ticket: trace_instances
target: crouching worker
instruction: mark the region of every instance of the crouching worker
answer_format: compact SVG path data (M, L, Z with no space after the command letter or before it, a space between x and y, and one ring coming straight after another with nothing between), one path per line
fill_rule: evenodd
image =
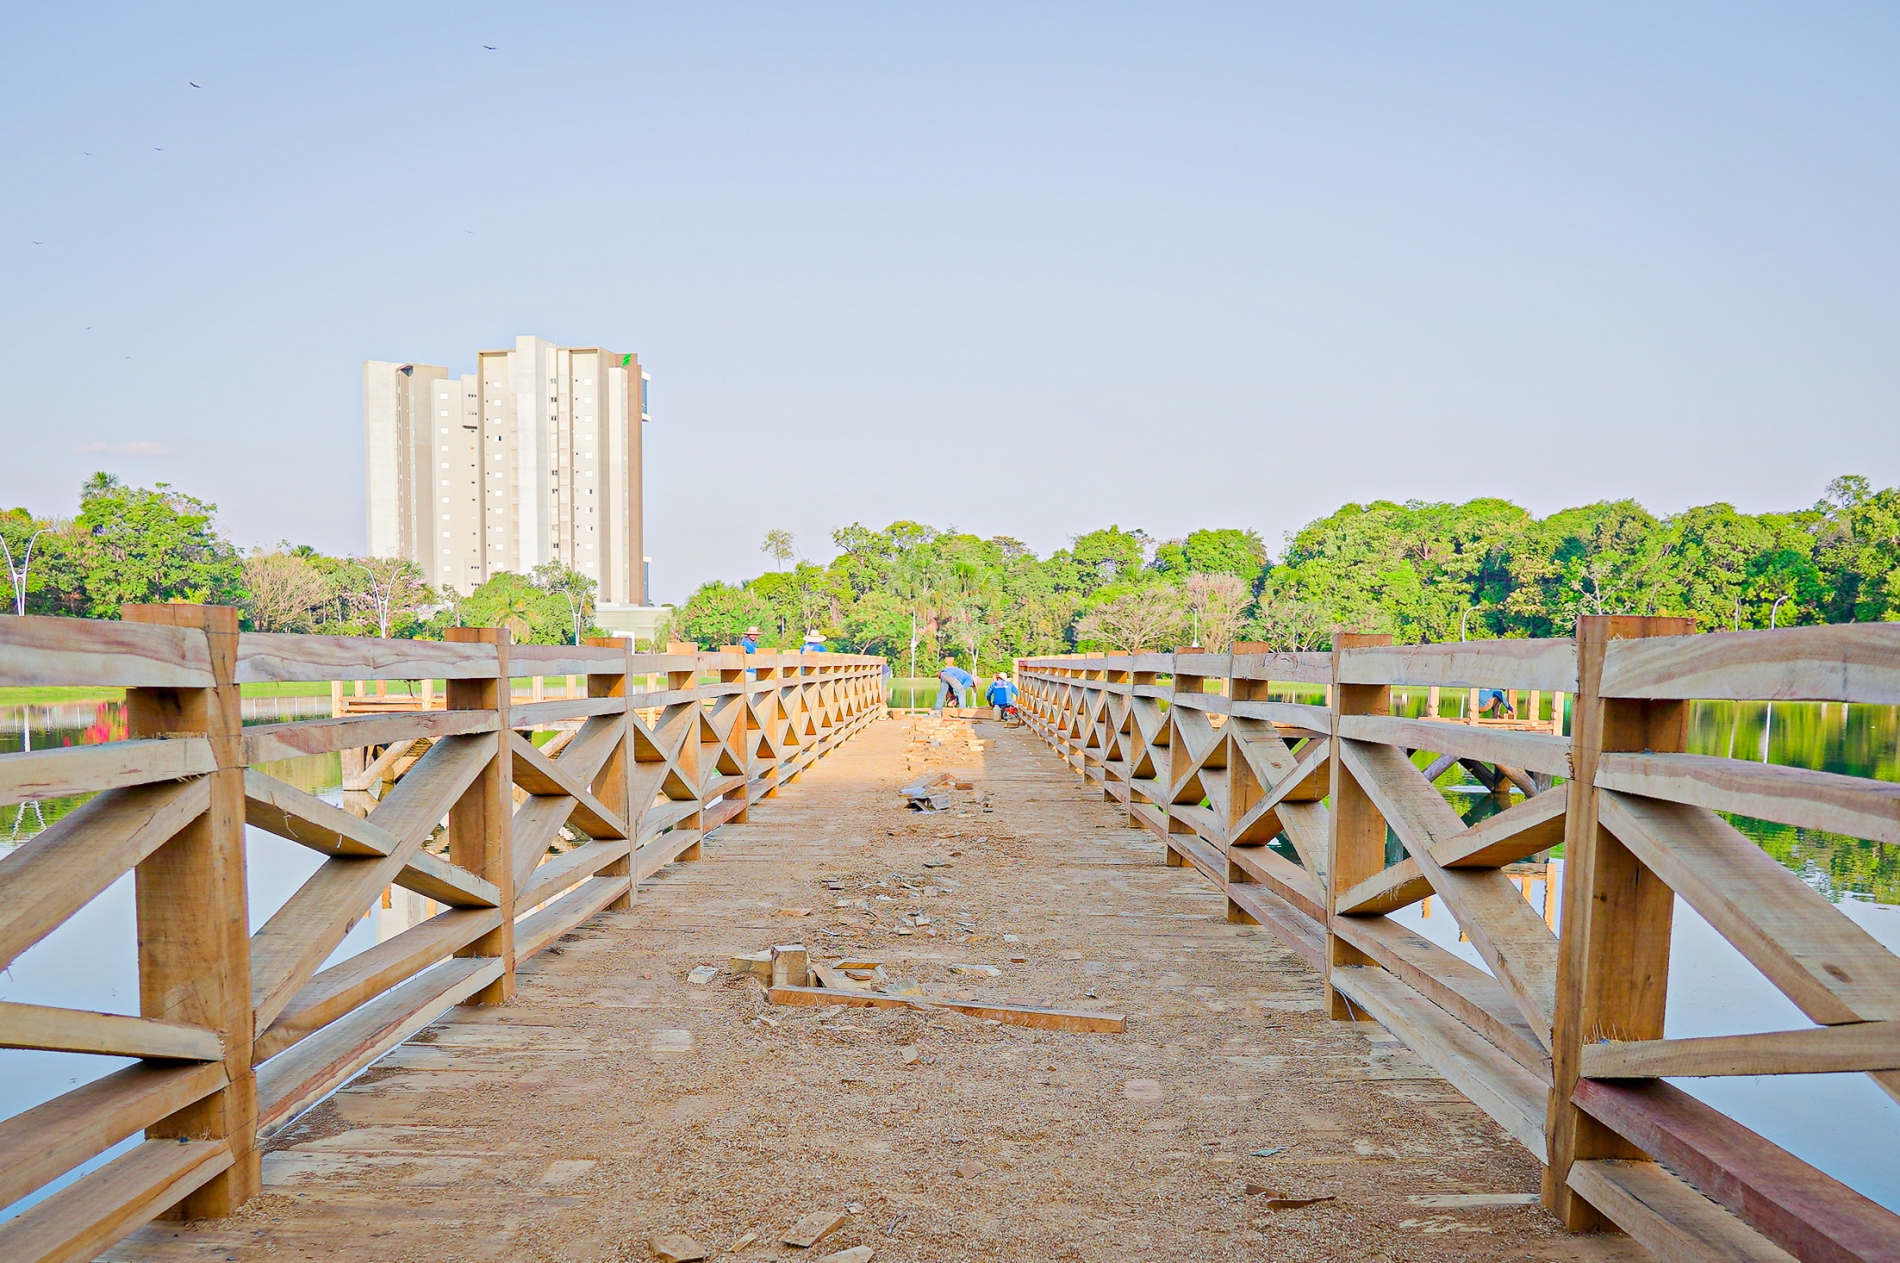
M940 689L935 709L940 714L953 699L960 708L963 704L966 693L976 684L975 677L955 664L954 658L946 657L942 669L939 673Z
M992 681L987 694L987 699L994 709L995 718L1000 721L1014 713L1014 704L1018 691L1007 673L999 672Z

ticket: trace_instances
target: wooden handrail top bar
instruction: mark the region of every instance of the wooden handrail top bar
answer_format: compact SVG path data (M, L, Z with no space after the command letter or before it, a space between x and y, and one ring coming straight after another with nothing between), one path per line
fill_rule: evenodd
M1611 641L1605 652L1601 690L1605 697L1631 698L1777 701L1790 700L1900 704L1900 623L1813 626Z
M340 680L493 679L499 666L494 646L430 641L273 633L242 633L239 637L236 682L323 682Z
M1565 639L1507 640L1344 649L1339 653L1339 684L1511 688L1574 692L1577 686L1575 640Z
M52 616L29 615L0 617L0 685L38 686L203 688L212 685L209 649L204 633L195 629L104 620L82 620Z

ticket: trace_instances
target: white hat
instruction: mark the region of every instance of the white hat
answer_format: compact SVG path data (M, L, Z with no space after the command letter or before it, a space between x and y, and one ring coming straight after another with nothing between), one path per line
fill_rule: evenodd
M815 630L808 630L805 637L809 640L824 640L819 632Z
M746 631L745 635L760 635L760 628L756 626L750 626Z

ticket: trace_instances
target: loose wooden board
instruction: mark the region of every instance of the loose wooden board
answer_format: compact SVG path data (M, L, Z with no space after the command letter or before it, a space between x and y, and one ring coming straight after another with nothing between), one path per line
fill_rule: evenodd
M1069 1011L1023 1006L957 1001L925 996L895 996L820 988L786 986L769 988L766 993L768 1002L781 1005L814 1006L833 1004L883 1008L942 1008L1011 1025L1086 1033L1125 1033L1126 1015L1106 1012Z

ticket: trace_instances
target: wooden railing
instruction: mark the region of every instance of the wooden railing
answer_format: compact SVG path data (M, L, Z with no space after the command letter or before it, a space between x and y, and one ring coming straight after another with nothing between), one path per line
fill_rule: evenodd
M1900 784L1684 753L1690 699L1900 703L1900 624L1693 635L1686 619L1583 618L1576 639L1396 647L1385 637L1339 634L1331 653L1177 653L1031 659L1020 664L1021 713L1058 753L1165 843L1168 862L1192 865L1227 896L1230 920L1263 924L1324 976L1332 1017L1378 1019L1546 1165L1544 1202L1574 1230L1614 1223L1662 1259L1900 1260L1900 1218L1664 1080L1671 1077L1863 1072L1900 1100L1900 959L1728 823L1721 812L1900 844ZM1806 1030L1697 1039L1664 1039L1673 899L1679 895L1817 1025ZM1393 687L1558 693L1553 724L1496 726L1392 715ZM1525 800L1468 827L1431 783L1454 759L1524 789ZM1563 844L1563 915L1555 933L1504 870ZM1451 913L1487 968L1477 969L1387 915L1434 895ZM1273 684L1325 688L1328 705L1268 697ZM1406 857L1387 865L1388 828ZM1298 862L1265 845L1283 836ZM1575 699L1567 736L1561 694Z
M698 859L700 843L883 713L882 660L834 654L702 653L689 644L637 655L618 639L555 647L512 645L505 629L454 629L447 643L242 633L231 608L176 605L126 608L124 622L0 617L0 685L125 686L129 740L0 756L0 803L92 793L88 800L0 860L0 970L131 870L136 873L139 1015L0 1003L0 1045L140 1059L0 1123L0 1206L10 1205L142 1131L145 1140L0 1225L0 1260L84 1259L168 1208L188 1217L226 1215L260 1190L257 1143L455 1004L499 1004L513 993L516 967L595 912L630 906L639 882L673 859ZM444 680L446 708L243 727L239 691L246 682ZM279 759L425 741L430 744L365 817L331 805L258 770ZM327 860L254 934L248 929L246 824L320 852ZM423 923L325 968L346 933L393 884L444 905ZM517 704L508 681L554 674L585 678L586 696ZM553 758L522 731L560 723L572 727ZM551 854L563 827L584 840Z

